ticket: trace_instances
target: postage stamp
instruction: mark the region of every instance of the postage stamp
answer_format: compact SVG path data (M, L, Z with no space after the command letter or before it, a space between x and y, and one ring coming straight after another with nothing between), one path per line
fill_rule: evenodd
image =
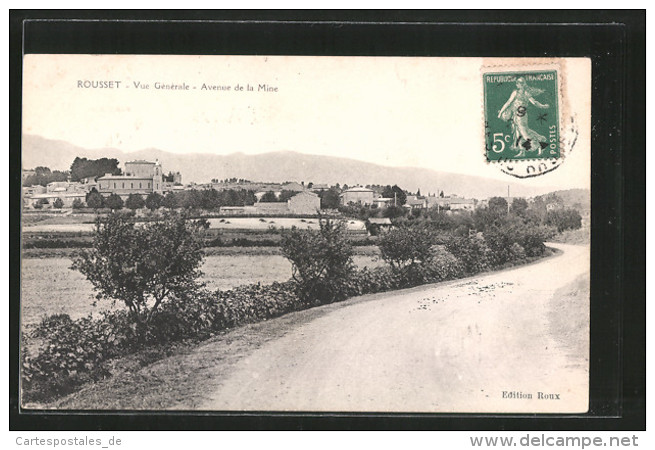
M528 160L560 158L558 96L558 75L556 70L533 72L509 72L487 73L483 75L484 91L485 133L486 141L485 150L488 161Z

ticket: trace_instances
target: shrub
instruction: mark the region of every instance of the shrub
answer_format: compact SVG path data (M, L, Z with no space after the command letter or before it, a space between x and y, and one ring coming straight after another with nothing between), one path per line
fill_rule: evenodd
M475 274L481 272L490 268L492 263L492 253L485 241L482 237L476 234L472 236L456 237L452 237L446 244L447 250L460 261L466 274Z
M446 252L439 252L431 258L429 262L418 264L410 271L395 271L389 267L365 268L356 272L348 281L349 291L349 296L361 295L417 286L428 283L435 283L451 279L459 278L465 274L462 264L452 255Z
M433 240L431 233L424 228L416 226L412 227L402 226L383 234L378 242L378 246L381 252L382 257L391 267L395 272L405 272L420 264L428 264L434 255L432 250Z
M73 201L72 206L72 208L75 209L80 209L84 207L84 202L81 201L81 199L77 198Z
M484 239L492 254L493 264L498 265L502 265L512 260L511 246L520 238L521 230L517 227L511 226L506 223L502 226L494 226L487 228L484 232Z
M102 366L102 362L121 353L125 348L129 348L129 342L133 340L133 331L126 319L126 315L119 312L110 315L104 320L94 320L90 317L74 321L66 314L51 316L41 322L30 336L23 336L28 343L32 339L43 342L36 355L23 354L22 366L23 396L26 401L43 401L72 392L81 384L107 375L107 370ZM23 348L28 347L24 341Z
M53 208L59 209L63 208L64 204L63 200L60 198L58 198L54 200L53 204Z
M526 254L525 250L521 244L515 242L511 245L510 250L510 259L513 261L520 261L525 259L526 255Z
M544 242L554 236L554 229L542 226L540 227L526 227L523 231L517 242L524 248L526 256L531 257L539 256L543 255L546 248Z
M98 219L92 249L81 253L73 262L72 268L81 271L93 285L99 299L116 299L123 302L128 308L134 321L142 332L146 332L147 325L162 303L179 298L186 291L190 292L197 288L195 281L200 275L199 267L203 259L202 246L203 241L199 231L208 225L206 221L188 221L185 216L174 214L166 214L162 218L137 227L134 223L119 214L110 214L104 222Z
M547 212L545 220L545 225L551 226L556 228L559 233L570 229L572 230L581 228L582 219L578 211L574 209L558 209Z
M319 217L320 230L302 230L294 227L290 230L283 230L281 245L283 255L292 263L292 276L297 284L299 295L304 300L315 300L321 303L335 301L346 297L345 283L354 271L354 265L352 260L353 250L347 238L345 223Z

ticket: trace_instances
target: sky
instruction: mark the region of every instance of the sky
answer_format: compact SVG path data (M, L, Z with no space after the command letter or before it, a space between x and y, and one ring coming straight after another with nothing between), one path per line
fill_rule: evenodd
M254 154L286 150L304 153L352 158L389 166L409 166L502 179L511 178L484 158L484 118L481 75L482 67L518 64L518 60L469 58L361 57L74 55L26 55L24 60L23 107L22 116L24 133L65 141L89 149L112 147L128 152L152 147L175 153ZM591 76L589 60L578 58L561 62L568 110L561 112L575 117L581 135L565 162L552 173L523 181L537 186L588 187L590 175L590 90ZM186 85L188 89L157 89L156 83L181 86Z

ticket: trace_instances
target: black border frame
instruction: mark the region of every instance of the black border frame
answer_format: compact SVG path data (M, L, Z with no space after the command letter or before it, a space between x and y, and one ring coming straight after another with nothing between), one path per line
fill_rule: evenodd
M10 198L10 430L371 430L645 430L645 117L645 11L541 11L537 14L521 11L166 11L11 10L10 15L10 134L9 138ZM18 412L18 319L20 288L20 216L21 78L23 53L249 54L412 56L583 56L592 58L592 273L590 413L583 415L388 414L247 413L239 414L184 412Z

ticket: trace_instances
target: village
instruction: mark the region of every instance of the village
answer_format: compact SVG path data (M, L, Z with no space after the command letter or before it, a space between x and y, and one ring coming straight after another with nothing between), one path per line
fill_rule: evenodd
M489 199L466 198L456 194L432 193L421 195L420 189L414 193L404 191L397 186L368 185L364 186L333 185L292 181L281 183L271 183L234 178L228 179L214 179L210 182L201 184L191 183L183 184L181 172L165 173L159 161L134 160L125 162L120 174L107 173L100 176L83 178L78 181L64 180L50 182L44 185L29 183L30 178L36 174L35 170L23 170L23 203L25 211L35 210L68 213L72 210L95 207L89 203L89 196L100 194L104 207L120 210L123 206L133 209L147 208L145 200L149 197L159 199L151 204L159 205L165 197L192 191L241 192L236 198L214 202L211 209L221 216L316 216L320 210L336 210L340 207L362 207L374 210L384 210L390 207L401 208L407 211L434 209L451 213L459 211L471 211L488 205ZM109 197L114 197L118 203L106 205ZM550 203L545 206L550 210L558 207L557 203ZM514 199L508 195L505 199L509 206Z

